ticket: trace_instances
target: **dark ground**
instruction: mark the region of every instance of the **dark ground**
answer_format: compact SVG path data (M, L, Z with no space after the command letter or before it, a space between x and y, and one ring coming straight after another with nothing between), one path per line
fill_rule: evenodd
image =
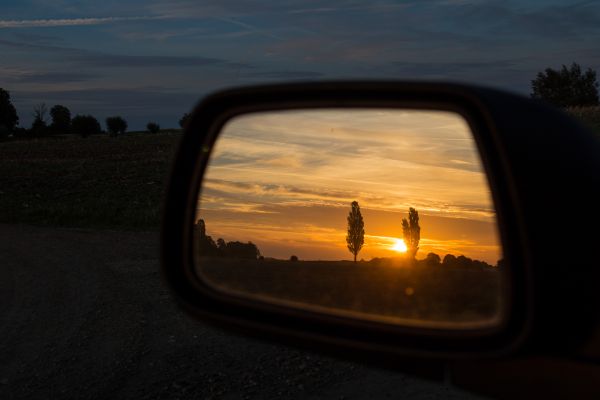
M388 398L432 399L475 398L466 393L447 385L420 380L401 374L341 361L282 346L265 343L226 333L189 318L175 306L160 279L157 256L158 240L156 233L104 231L32 227L20 225L0 225L0 399L43 399L66 398L78 399L125 398L179 399L187 398L258 399L281 398L369 399Z

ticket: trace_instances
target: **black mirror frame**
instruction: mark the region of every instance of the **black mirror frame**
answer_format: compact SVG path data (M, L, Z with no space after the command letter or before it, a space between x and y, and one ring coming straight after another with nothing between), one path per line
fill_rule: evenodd
M403 82L318 82L259 86L227 90L208 96L197 105L185 130L173 168L164 204L161 249L163 276L175 294L177 302L192 315L221 326L232 328L260 337L342 353L352 348L354 356L375 355L386 358L402 356L446 359L499 356L514 352L531 336L534 320L535 292L534 271L520 195L504 138L498 127L498 117L494 115L494 107L501 105L510 110L534 104L527 99L493 90L454 84ZM332 108L364 108L375 107L424 109L454 111L462 115L470 125L488 177L497 214L509 285L505 318L499 326L492 329L465 331L443 331L435 329L397 327L380 323L360 321L250 301L221 293L200 282L193 272L193 257L191 245L192 227L201 180L213 144L225 122L237 115L254 112L295 108Z

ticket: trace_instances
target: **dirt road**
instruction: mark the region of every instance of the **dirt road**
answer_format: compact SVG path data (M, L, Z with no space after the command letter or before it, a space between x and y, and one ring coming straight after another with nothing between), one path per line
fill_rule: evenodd
M340 399L379 398L444 399L476 397L446 385L431 383L388 371L382 371L297 350L232 335L190 319L175 306L160 279L157 256L158 240L156 233L129 233L0 225L0 399L38 399L63 398L82 399L127 398L178 399L190 398L259 399L279 398Z

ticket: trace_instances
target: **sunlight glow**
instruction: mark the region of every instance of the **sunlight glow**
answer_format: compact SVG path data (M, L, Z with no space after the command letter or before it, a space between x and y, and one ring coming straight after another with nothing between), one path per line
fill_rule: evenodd
M403 253L407 251L407 247L403 239L397 239L395 243L391 248L392 250Z

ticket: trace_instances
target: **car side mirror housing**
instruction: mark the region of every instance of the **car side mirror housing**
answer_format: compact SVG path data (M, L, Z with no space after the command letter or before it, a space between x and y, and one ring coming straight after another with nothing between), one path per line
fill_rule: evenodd
M200 101L185 129L164 202L162 234L162 272L178 303L196 318L257 336L387 364L411 359L413 366L436 361L503 357L519 354L573 354L591 337L597 323L598 273L586 255L598 236L584 234L589 221L598 221L600 155L598 140L563 113L523 97L494 90L457 84L404 82L323 82L285 84L232 89L213 94ZM479 233L468 240L459 241L476 227L484 227L494 241L478 243ZM306 238L289 227L304 226ZM446 261L435 251L451 254ZM474 296L487 304L478 308Z

